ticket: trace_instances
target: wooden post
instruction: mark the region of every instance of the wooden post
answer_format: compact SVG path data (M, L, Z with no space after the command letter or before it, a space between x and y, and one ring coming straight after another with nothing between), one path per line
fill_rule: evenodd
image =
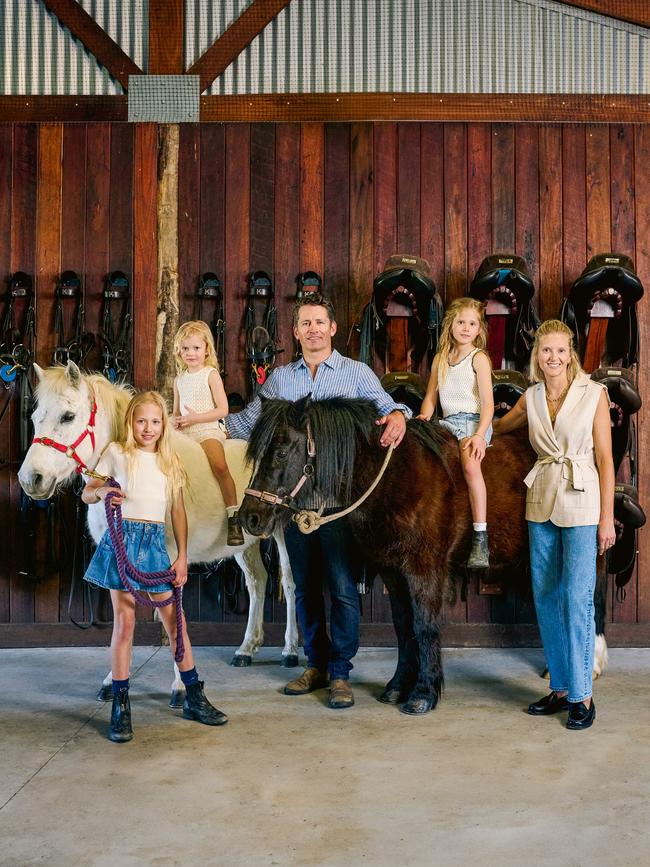
M156 387L171 405L173 380L175 375L173 351L173 342L179 323L178 229L178 182L179 124L166 124L159 127L159 149L157 207L158 253L157 305L156 320Z

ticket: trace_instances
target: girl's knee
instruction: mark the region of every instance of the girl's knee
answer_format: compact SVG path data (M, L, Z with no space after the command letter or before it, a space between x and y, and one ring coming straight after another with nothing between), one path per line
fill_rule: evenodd
M135 611L126 610L115 613L114 618L114 624L113 629L115 637L120 641L124 641L131 640L134 634L135 622Z

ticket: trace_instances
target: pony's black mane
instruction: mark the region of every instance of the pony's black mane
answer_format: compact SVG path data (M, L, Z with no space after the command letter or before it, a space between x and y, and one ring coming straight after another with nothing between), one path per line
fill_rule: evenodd
M378 413L374 403L364 399L336 398L314 401L307 397L295 402L280 400L264 400L260 417L252 432L247 451L248 459L256 463L263 458L281 430L288 427L305 433L309 421L316 448L315 471L315 486L326 499L334 499L347 503L350 499L353 472L359 443L376 446L382 431L375 423ZM442 451L444 437L438 426L420 421L412 421L408 423L409 430L424 447L445 463Z

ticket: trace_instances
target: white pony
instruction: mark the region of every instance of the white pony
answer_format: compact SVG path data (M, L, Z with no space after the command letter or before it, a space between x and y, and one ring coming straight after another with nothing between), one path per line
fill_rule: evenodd
M38 381L36 392L37 405L32 416L36 440L45 438L47 442L32 442L17 477L24 491L36 500L49 499L61 485L71 481L80 464L93 470L107 444L121 437L125 409L132 395L131 388L112 384L100 374L83 375L75 363L69 361L67 365L43 369L35 364L34 368ZM244 545L236 549L226 547L227 514L221 493L202 448L187 436L173 432L175 446L188 474L185 502L188 520L188 562L196 564L233 556L243 570L250 599L248 622L243 642L234 655L232 665L250 665L253 656L263 643L263 609L267 574L260 555L260 539L246 534ZM275 534L278 547L281 577L287 608L287 623L282 654L283 665L290 667L298 664L298 637L295 612L295 589L283 536ZM227 440L224 444L229 468L235 482L240 502L250 477L250 468L245 461L246 442L239 440ZM98 542L107 526L103 503L88 507L88 526L94 541ZM171 704L181 701L183 688L176 665ZM110 690L111 676L109 672L97 697L106 699ZM173 562L176 545L168 522L167 541Z

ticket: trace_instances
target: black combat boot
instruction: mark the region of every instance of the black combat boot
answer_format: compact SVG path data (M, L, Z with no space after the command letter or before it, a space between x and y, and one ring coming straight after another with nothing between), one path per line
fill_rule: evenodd
M183 717L186 719L193 719L207 725L216 726L226 724L229 718L225 714L214 707L205 696L203 689L204 683L200 681L186 686L186 696L183 705Z
M489 569L489 559L488 536L487 531L482 531L473 530L472 537L472 544L469 558L467 562L467 567L471 569Z
M108 738L112 741L118 743L129 742L133 737L130 702L128 689L124 688L117 693L113 695L113 699L111 715Z

